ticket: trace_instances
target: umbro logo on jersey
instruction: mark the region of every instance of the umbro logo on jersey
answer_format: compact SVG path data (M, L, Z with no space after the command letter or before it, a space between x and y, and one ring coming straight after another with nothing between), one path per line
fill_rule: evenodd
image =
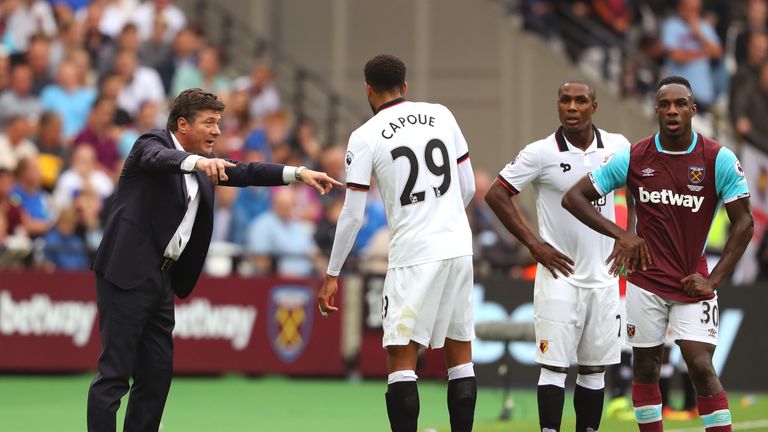
M654 169L650 168L646 168L642 170L642 175L645 177L649 177L654 175L655 171Z
M695 213L699 211L704 200L704 196L698 196L679 194L667 189L663 189L660 191L646 191L642 186L638 190L639 199L641 203L666 204L676 206L680 206L692 209L692 212Z
M563 172L563 173L567 172L571 170L571 165L566 163L560 163L560 167L562 168Z

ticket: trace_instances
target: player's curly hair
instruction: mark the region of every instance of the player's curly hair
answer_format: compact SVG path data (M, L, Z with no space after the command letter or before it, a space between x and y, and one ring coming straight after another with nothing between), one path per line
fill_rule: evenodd
M171 132L176 132L178 128L177 124L179 118L184 118L192 124L199 112L210 110L215 111L220 113L224 111L225 105L215 94L205 91L199 88L193 88L182 91L173 102L167 121L166 129Z
M402 88L405 82L406 70L406 66L404 62L393 55L384 54L378 55L368 61L365 66L364 71L365 82L372 87L374 91L379 92Z

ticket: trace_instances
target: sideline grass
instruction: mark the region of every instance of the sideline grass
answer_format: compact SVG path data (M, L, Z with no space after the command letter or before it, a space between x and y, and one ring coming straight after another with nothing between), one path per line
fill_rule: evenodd
M238 432L243 431L318 431L357 432L361 431L386 432L388 427L384 404L385 385L379 381L348 382L339 380L293 379L278 377L250 378L239 376L197 378L175 377L163 419L163 432L192 431ZM92 375L0 375L0 430L17 432L84 431L87 390ZM537 431L535 392L518 390L513 393L514 403L513 422L501 422L497 420L501 407L501 391L493 389L481 389L478 399L475 432ZM445 401L445 382L419 382L421 404L420 431L449 431ZM734 393L730 397L734 420L753 427L734 430L768 431L768 395L758 396L750 406L742 406L743 395ZM637 431L635 423L605 419L600 429L612 432ZM665 422L666 429L703 430L698 420L685 422ZM562 430L573 430L574 422L571 400L567 398Z

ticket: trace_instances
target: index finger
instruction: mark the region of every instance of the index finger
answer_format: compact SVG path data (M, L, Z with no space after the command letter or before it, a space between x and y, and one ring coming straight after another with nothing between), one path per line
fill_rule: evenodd
M344 185L342 183L329 176L325 174L323 174L323 181L326 181L333 185L340 186Z
M226 160L222 160L224 164L225 167L233 167L237 166L236 164Z

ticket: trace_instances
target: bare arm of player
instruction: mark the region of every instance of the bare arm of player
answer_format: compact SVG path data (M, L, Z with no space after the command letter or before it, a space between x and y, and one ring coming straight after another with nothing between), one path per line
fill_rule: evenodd
M550 271L554 278L558 278L556 270L566 276L570 276L573 272L573 260L547 243L539 239L530 229L524 221L513 199L514 195L510 191L495 180L490 187L486 195L485 200L505 227L510 232L529 249L533 257Z
M730 235L724 247L722 255L718 263L707 278L697 273L689 275L682 279L684 292L691 297L702 297L711 295L714 291L726 278L732 271L748 245L752 237L754 229L754 221L750 205L749 198L742 198L726 204L725 207L731 223L731 230Z
M636 224L636 211L633 197L631 195L628 189L624 188L627 211L626 227L626 231L633 232ZM617 265L617 260L613 259L613 262L606 260L606 263L611 262L611 266L609 270L609 274L616 276L623 276L627 274L627 269ZM613 251L609 257L614 256L619 252L617 248L620 248L619 243L615 241Z
M616 262L614 267L621 269L621 265L630 272L634 271L638 267L646 271L648 265L652 263L651 255L644 240L632 232L624 230L613 222L601 215L593 206L591 202L602 197L592 184L589 176L584 176L564 194L561 205L583 223L601 234L614 238L616 242L613 252L607 259L606 263Z

